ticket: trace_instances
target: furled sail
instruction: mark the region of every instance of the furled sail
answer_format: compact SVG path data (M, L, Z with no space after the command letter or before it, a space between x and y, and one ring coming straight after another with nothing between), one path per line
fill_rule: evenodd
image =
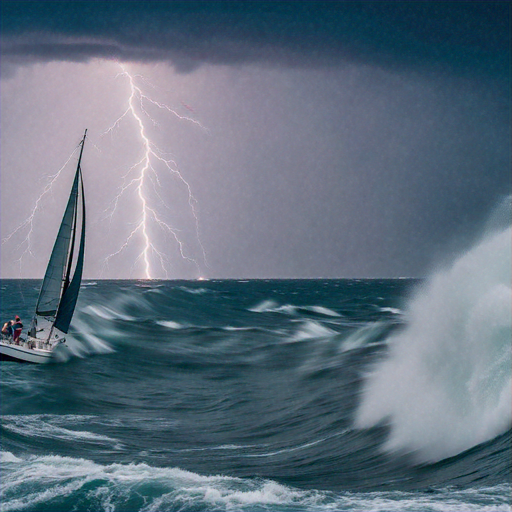
M81 173L81 161L86 132L81 142L81 149L76 172L70 195L50 258L41 289L36 307L36 315L55 318L55 326L63 332L67 332L76 303L78 295L82 274L85 243L85 208L83 184ZM79 199L81 195L81 225L80 244L73 277L70 281L70 276L76 237L79 212Z

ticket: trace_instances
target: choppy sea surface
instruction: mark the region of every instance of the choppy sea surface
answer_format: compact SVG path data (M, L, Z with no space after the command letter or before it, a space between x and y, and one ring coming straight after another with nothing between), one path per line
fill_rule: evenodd
M179 510L364 511L511 511L511 358L510 239L489 240L495 262L477 276L472 268L490 253L476 248L447 269L426 280L229 280L189 281L84 281L66 350L61 350L54 364L36 365L1 362L1 511L175 511ZM1 280L1 314L5 320L19 313L27 325L37 298L40 280Z

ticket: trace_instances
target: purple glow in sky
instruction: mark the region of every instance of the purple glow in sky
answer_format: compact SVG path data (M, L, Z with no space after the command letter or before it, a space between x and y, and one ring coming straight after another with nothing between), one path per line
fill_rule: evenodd
M76 158L72 158L39 203L37 199L89 128L83 164L88 214L85 278L364 277L422 276L439 260L469 243L493 205L510 193L510 34L496 15L499 2L449 3L438 14L419 3L366 2L250 3L244 8L236 3L208 2L4 2L2 6L1 130L1 235L3 240L29 217L37 204L28 254L26 226L1 245L1 277L42 277L66 201ZM82 8L82 22L72 15ZM419 31L420 21L430 30ZM122 63L133 82L120 69Z

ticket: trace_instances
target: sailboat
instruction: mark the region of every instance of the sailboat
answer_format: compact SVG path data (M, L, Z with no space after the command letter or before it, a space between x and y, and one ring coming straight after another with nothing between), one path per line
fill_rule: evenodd
M80 288L84 261L85 239L85 209L84 188L81 167L81 163L87 131L86 129L80 144L80 153L73 183L67 204L48 264L28 334L25 338L20 336L17 340L2 334L0 341L0 358L10 360L35 363L48 363L53 359L55 350L66 343L66 337L74 312Z

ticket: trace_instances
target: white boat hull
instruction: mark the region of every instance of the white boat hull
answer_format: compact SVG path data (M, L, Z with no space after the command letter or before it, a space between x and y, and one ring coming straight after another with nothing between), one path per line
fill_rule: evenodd
M20 345L4 340L0 340L0 358L4 360L12 360L24 362L43 364L50 362L53 357L53 349L35 348L28 348L28 343L22 341Z

